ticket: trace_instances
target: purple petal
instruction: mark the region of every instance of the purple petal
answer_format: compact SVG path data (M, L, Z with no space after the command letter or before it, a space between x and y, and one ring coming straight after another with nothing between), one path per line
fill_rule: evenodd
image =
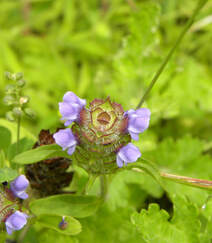
M122 166L123 168L123 160L119 157L121 156L117 155L116 160L117 166L121 168Z
M22 199L24 199L28 198L28 194L25 191L29 184L29 182L25 176L26 175L20 175L20 176L15 179L15 180L10 183L10 188L13 193L16 197L18 197Z
M70 128L65 128L67 129L62 129L58 131L58 132L53 135L54 138L56 143L64 149L62 150L64 150L72 146L77 143L77 142Z
M26 214L19 211L17 211L11 215L6 219L5 223L7 232L9 233L7 234L13 234L11 233L15 230L19 230L24 227L24 226L27 222L27 219L28 215L26 215Z
M59 105L59 110L61 114L63 117L63 119L70 119L74 120L77 119L80 108L81 107L77 104L71 104L64 102L60 102Z
M29 184L29 182L25 175L21 175L19 176L14 180L10 183L11 188L14 188L14 190L21 191L25 190L28 186Z
M128 144L120 149L117 155L117 164L120 168L121 162L123 166L123 161L126 165L128 163L135 162L141 155L140 151L139 151L138 147L137 147L131 143Z
M62 116L62 120L66 120L65 125L66 126L70 125L73 121L77 121L79 118L80 112L82 109L86 104L86 100L81 99L72 92L70 92L70 91L66 93L63 98L63 102L60 102L59 105L59 110Z
M141 108L139 109L138 109L135 111L136 115L143 117L150 117L151 113L149 109L145 108Z
M79 105L81 108L86 105L86 100L82 99L81 99L76 95L72 92L70 91L66 93L65 94L63 98L64 103L65 102L74 104L74 103Z
M129 132L130 134L132 139L136 141L140 140L139 139L139 133L134 133L130 131Z
M133 140L138 140L139 136L138 138L139 133L141 133L148 128L150 119L151 112L146 108L141 108L137 110L130 109L132 110L127 111L126 113L129 119L128 126L128 131L130 134Z
M68 149L68 154L71 155L74 153L76 146L76 144L75 144Z

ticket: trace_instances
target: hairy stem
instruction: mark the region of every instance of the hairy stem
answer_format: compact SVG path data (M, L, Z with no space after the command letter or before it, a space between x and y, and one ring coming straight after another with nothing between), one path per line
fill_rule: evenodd
M154 76L149 86L138 104L136 108L137 109L142 106L143 103L153 87L161 74L172 56L175 51L181 42L183 38L193 23L197 15L202 8L206 3L209 0L199 0L196 8L193 13L191 17L188 21L184 28L180 34L172 48L170 50L166 57L157 71Z
M107 191L108 187L107 176L105 175L101 175L100 178L100 197L104 200L106 199Z
M161 177L163 177L165 179L173 181L179 183L184 184L195 187L200 188L209 189L207 190L212 190L212 181L207 180L199 179L183 176L171 174L163 172L160 172Z
M20 130L21 118L20 115L17 119L17 137L16 150L16 154L18 154L19 150L19 146L20 134Z

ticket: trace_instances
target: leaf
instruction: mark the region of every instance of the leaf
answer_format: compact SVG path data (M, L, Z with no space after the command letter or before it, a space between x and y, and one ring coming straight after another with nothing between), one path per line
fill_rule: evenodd
M11 134L10 130L5 127L1 126L0 127L0 151L1 149L4 150L5 154L6 154L8 148L11 142Z
M49 215L42 215L38 217L38 221L37 222L43 226L57 231L60 233L68 235L75 235L79 233L80 233L81 229L81 225L79 221L72 217L68 216L65 217L65 222L67 222L67 227L63 230L64 229L60 229L59 224L62 220L63 219L59 216Z
M160 210L159 205L157 204L150 204L148 210L142 209L140 213L134 212L131 218L132 222L136 227L138 231L142 235L146 242L157 243L179 243L177 242L185 243L210 242L210 236L208 236L207 228L201 228L201 222L199 216L199 211L197 207L193 204L189 202L183 197L175 197L174 202L174 214L172 218L170 216L164 209ZM208 221L206 224L210 224L208 226L212 223ZM203 242L203 238L205 239Z
M34 143L34 141L33 140L26 137L25 137L20 140L19 141L19 153L21 153L30 149L31 149ZM10 145L7 152L7 158L10 162L15 157L16 153L16 149L17 143L14 143Z
M94 196L80 196L65 194L59 194L61 195L57 195L48 197L41 199L36 200L30 203L30 208L32 212L36 215L40 215L44 214L62 216L70 216L80 218L87 217L91 215L96 212L96 211L101 204L102 203L101 199L98 198Z
M2 119L1 117L0 122L0 126L2 126L8 129L11 133L11 141L12 143L16 142L17 137L16 133L17 135L17 125L14 123L10 122L5 119ZM35 141L36 141L36 139L29 131L22 127L21 126L20 133L20 138L26 137L31 139Z
M156 149L150 152L146 152L143 156L148 158L156 163L159 169L164 172L170 173L202 179L211 180L212 175L211 170L211 157L203 154L203 143L201 140L192 138L191 136L185 136L175 141L170 138L166 139L158 145ZM179 184L174 182L166 181L164 179L163 184L165 188L168 192L170 197L177 195L185 195L197 203L202 204L206 199L208 195L206 191Z
M38 162L49 158L58 157L66 157L70 158L70 156L66 153L68 152L62 151L62 150L59 146L55 144L50 144L52 145L46 145L38 147L34 149L29 150L18 155L14 157L12 161L15 163L22 164L30 164Z
M10 168L6 168L8 167L0 169L0 183L1 183L5 181L10 181L16 178L18 175L17 171Z

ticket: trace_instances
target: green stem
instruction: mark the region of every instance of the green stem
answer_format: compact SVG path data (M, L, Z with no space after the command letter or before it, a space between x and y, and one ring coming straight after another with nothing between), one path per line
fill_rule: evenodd
M198 4L191 17L188 21L181 33L177 39L175 43L162 63L158 70L155 74L149 86L138 104L136 108L137 109L142 106L143 103L153 87L156 82L166 66L168 62L177 48L181 42L183 38L193 23L197 15L202 8L206 3L209 0L199 0Z
M101 175L100 178L100 196L104 201L106 198L108 187L107 176L105 175Z
M18 117L17 120L17 139L16 150L16 154L18 154L19 150L19 145L20 135L20 131L21 117Z
M84 195L86 195L94 183L96 179L97 176L92 174L89 176L89 178L84 189L82 193Z

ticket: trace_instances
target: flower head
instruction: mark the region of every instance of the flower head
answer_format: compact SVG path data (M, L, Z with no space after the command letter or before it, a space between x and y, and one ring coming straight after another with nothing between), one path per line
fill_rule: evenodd
M10 183L10 188L14 195L19 198L24 199L28 198L28 194L25 191L29 184L29 182L25 176L26 175L21 175L19 176L14 180Z
M81 99L72 92L68 91L70 92L65 93L64 97L63 98L63 102L60 102L59 105L59 109L62 116L62 120L65 120L65 126L71 125L70 124L74 121L80 120L79 119L79 114L82 109L86 104L86 100L82 99Z
M123 167L123 164L127 165L127 163L135 162L141 155L140 151L139 151L138 147L137 147L131 143L128 144L120 149L117 154L116 160L118 167Z
M148 128L150 119L151 112L146 108L139 108L141 109L134 110L132 109L128 111L125 113L127 116L129 120L128 123L128 131L130 134L132 138L132 139L137 140L139 139L139 133L141 133Z
M77 143L77 141L70 128L65 128L67 129L62 129L58 131L58 132L53 135L54 138L56 143L64 149L62 150L68 150L68 154L71 155L75 150Z
M27 222L27 219L28 215L19 211L16 211L8 217L5 222L6 229L8 234L12 234L12 232L18 230L22 229Z

